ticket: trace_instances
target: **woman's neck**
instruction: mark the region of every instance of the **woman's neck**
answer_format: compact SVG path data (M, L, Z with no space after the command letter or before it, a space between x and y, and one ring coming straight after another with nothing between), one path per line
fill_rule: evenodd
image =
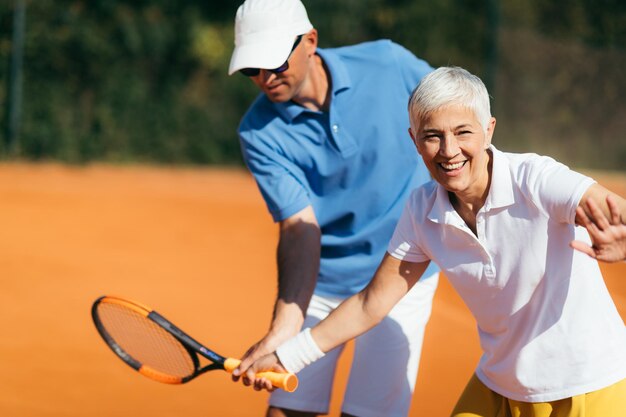
M465 192L448 192L449 199L454 209L471 229L476 235L476 218L478 213L485 203L489 193L492 174L492 154L487 150L489 154L487 165L484 170L484 175L482 179L478 179L472 188Z

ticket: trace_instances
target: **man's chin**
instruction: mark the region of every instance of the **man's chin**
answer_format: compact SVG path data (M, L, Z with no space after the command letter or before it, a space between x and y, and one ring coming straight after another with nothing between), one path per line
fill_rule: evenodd
M265 89L264 91L267 97L273 102L279 103L289 101L291 98L285 85L280 84L276 87L271 89Z
M267 96L269 100L275 103L281 103L289 101L290 99L289 97L283 94L275 94L267 93L266 91L266 96Z

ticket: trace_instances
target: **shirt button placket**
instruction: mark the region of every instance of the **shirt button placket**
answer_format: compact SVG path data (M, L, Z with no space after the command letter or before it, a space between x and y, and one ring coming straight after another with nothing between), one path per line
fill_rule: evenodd
M332 140L336 147L339 152L344 153L344 147L342 142L339 137L340 129L340 127L338 123L332 123L330 127L331 128L331 132Z
M492 279L495 277L495 269L490 255L484 246L484 273L487 278ZM482 242L485 242L485 238L484 217L483 213L479 212L476 219L476 230L478 239Z

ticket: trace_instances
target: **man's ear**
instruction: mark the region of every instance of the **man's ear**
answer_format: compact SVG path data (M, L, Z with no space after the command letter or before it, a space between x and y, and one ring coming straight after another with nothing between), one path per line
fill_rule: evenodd
M318 33L316 29L311 29L310 31L303 35L303 40L305 44L307 51L307 55L313 55L316 51L318 44Z

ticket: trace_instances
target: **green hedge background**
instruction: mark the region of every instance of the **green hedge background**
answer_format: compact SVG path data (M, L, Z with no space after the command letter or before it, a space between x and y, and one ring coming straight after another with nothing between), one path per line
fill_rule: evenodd
M241 165L235 129L243 113L257 92L251 82L238 75L227 77L227 68L233 43L233 18L240 1L158 0L26 0L21 117L15 143L7 142L11 52L16 44L13 33L15 5L21 0L0 1L0 102L5 110L0 115L3 138L0 147L1 159L50 160L72 163L88 162ZM322 48L387 37L403 45L434 66L460 65L484 78L493 97L493 113L499 121L494 142L502 150L545 153L579 168L626 170L626 2L622 0L573 0L569 1L519 0L303 0L319 33Z

